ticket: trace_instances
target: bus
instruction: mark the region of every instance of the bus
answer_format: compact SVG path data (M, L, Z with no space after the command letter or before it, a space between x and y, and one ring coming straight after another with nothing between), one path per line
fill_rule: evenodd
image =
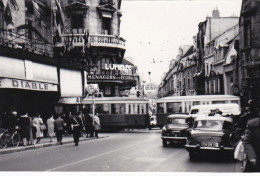
M107 131L118 131L126 129L144 129L149 127L149 100L147 99L132 97L94 97L90 96L77 101L71 100L69 98L65 98L59 101L62 106L62 111L65 112L71 111L72 108L74 108L74 112L78 112L81 109L85 109L89 112L93 113L93 104L94 106L94 112L99 115L102 130Z
M172 96L156 99L156 109L157 125L162 127L165 122L166 124L166 117L170 114L188 114L192 106L199 105L221 104L228 104L235 103L239 105L240 107L240 97L232 95L196 95L192 96Z

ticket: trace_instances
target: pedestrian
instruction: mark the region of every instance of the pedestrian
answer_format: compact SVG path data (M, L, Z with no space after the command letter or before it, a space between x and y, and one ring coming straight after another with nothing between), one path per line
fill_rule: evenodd
M94 129L95 137L97 137L98 139L98 136L99 138L98 133L100 129L100 120L98 116L98 114L96 114L95 116L94 114L93 121Z
M245 136L243 140L244 144L244 150L247 155L247 158L250 164L249 165L247 169L246 167L246 171L256 172L260 172L260 117L258 113L258 116L254 116L257 117L248 121L247 126L245 132ZM257 109L256 107L257 111L255 112L259 111L258 107Z
M83 125L80 116L79 118L79 113L74 117L72 117L71 128L72 126L74 140L75 146L78 146L79 141L80 133L81 130Z
M34 115L30 115L32 116L29 116L30 120L30 141L32 142L29 142L33 145L37 144L36 143L36 130L37 132L36 128L33 123L33 119L36 117Z
M48 135L50 138L50 142L52 142L52 139L55 134L54 131L54 125L55 121L53 117L53 115L51 115L47 120L48 134Z
M81 120L82 124L82 128L80 133L81 135L79 136L83 137L85 132L85 118L83 113L82 110L79 112L79 116Z
M54 124L55 128L55 129L57 140L57 142L61 144L59 145L62 145L62 138L65 127L65 125L64 121L61 117L61 113L59 116L58 114L58 117L55 121L55 126Z
M86 129L85 133L86 131L86 136L87 138L92 137L94 136L93 132L94 133L93 119L90 114L85 114L84 118L85 116L85 131Z
M27 113L22 113L22 115L20 117L19 121L21 138L23 142L24 147L25 146L29 144L30 136L30 130L31 126L30 128L31 125L30 118L29 118Z
M43 136L43 132L42 128L43 130L42 126L44 125L43 122L43 121L40 114L38 113L34 119L33 120L33 125L36 129L36 140L37 138L36 144L40 143L40 141Z

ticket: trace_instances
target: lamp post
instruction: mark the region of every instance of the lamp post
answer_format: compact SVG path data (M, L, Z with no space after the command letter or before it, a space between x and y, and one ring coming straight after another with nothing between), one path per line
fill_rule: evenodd
M144 88L145 90L145 85L146 81L143 81L143 99L145 97L145 93Z

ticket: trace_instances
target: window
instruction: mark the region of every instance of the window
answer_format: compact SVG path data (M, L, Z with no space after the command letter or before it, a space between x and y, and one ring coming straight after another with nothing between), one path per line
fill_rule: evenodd
M83 33L83 27L84 29L83 25L84 23L83 19L83 15L72 15L71 18L71 26L73 30L73 32L78 33Z
M251 44L251 26L250 21L246 21L248 22L245 22L244 29L244 43L245 47L248 46L252 45Z
M105 88L105 95L111 95L111 86L110 85L106 85Z
M111 35L111 19L109 18L102 18L102 34L109 35Z

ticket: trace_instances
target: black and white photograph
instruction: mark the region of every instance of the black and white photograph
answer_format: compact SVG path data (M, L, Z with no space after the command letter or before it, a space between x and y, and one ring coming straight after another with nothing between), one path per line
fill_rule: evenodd
M73 174L116 175L184 175L255 174L260 171L260 0L0 0L0 175L56 174L63 175Z

